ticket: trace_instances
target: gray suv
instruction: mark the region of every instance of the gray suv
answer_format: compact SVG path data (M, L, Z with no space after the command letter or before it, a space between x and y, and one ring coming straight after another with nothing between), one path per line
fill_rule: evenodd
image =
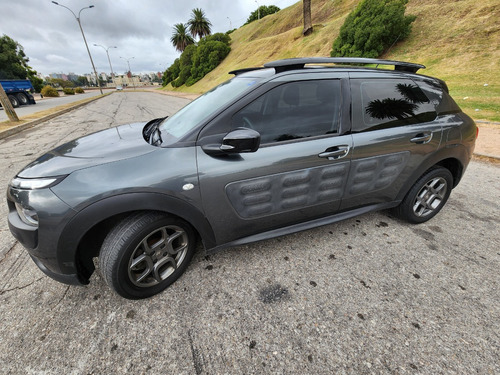
M425 222L438 213L461 178L471 158L477 134L476 124L453 102L443 81L416 73L423 65L396 61L342 58L296 58L267 63L263 67L232 71L235 77L211 90L170 117L121 126L86 136L57 147L25 167L10 183L7 193L9 228L42 271L54 279L67 284L87 284L95 268L93 258L99 257L99 267L106 282L121 296L132 299L146 298L162 291L185 271L200 238L206 252L262 240L336 222L375 210L393 209L396 215L412 223ZM368 67L364 64L394 66L391 70Z

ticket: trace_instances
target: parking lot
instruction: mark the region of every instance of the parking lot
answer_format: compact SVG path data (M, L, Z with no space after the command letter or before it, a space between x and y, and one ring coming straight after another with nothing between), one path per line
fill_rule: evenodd
M72 287L57 283L42 274L9 232L6 219L7 209L4 199L0 204L0 213L4 218L0 226L0 373L25 374L343 374L500 374L500 225L500 166L473 160L463 179L440 214L426 224L412 225L396 220L386 211L369 214L335 224L206 256L200 248L185 274L162 294L144 301L131 301L120 298L109 290L97 270L87 287ZM142 121L171 114L188 102L184 99L144 92L117 92L11 137L0 140L0 186L5 189L9 180L27 163L59 144L90 132L129 122Z

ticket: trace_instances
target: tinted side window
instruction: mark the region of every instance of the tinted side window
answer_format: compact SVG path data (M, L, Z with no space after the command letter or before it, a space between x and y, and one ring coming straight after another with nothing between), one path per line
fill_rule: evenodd
M436 117L435 107L419 87L411 79L373 79L369 80L353 79L351 82L353 106L353 132L359 132L390 128L400 126L433 121Z
M418 81L417 82L421 88L436 108L437 112L440 114L456 113L461 112L460 108L458 106L448 93L444 91L442 86L438 84L438 82L428 79L424 80Z
M261 143L270 143L338 133L340 117L341 89L340 80L318 80L314 81L302 81L286 83L270 90L237 112L232 119L232 128L243 127L253 128L261 134Z

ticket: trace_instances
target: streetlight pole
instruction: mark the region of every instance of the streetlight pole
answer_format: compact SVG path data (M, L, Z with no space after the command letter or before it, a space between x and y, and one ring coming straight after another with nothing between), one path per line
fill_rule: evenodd
M134 90L136 89L133 77L133 74L132 74L129 61L132 59L136 58L135 57L125 58L120 56L120 58L121 58L127 61L128 66L130 74L131 74L131 78L134 89Z
M110 48L118 48L115 46L111 46L107 48L104 47L104 46L97 44L93 44L94 46L98 46L104 49L105 49L107 56L110 67L112 79L114 76L113 69L111 63L109 55L109 52L108 52Z
M77 21L81 31L90 60L93 68L96 79L96 82L99 88L101 94L102 96L103 92L99 82L99 80L95 66L88 46L80 20L80 15L83 9L89 9L94 7L94 5L91 5L87 7L82 8L79 12L77 17L75 13L69 8L56 2L57 1L52 1L53 4L60 6L69 10L73 15Z
M257 3L258 9L258 20L260 20L260 8L259 4L257 0L255 0L256 5Z
M229 24L230 26L229 30L232 30L232 25L231 20L228 16L227 19L229 20Z

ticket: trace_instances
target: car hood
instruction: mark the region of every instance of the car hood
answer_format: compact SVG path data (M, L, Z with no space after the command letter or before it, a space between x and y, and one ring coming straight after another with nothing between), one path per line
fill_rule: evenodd
M143 137L142 130L146 123L135 123L108 129L79 138L62 145L43 155L36 160L25 167L17 176L24 178L33 178L66 175L76 170L102 164L139 156L156 150L157 148L147 143Z

